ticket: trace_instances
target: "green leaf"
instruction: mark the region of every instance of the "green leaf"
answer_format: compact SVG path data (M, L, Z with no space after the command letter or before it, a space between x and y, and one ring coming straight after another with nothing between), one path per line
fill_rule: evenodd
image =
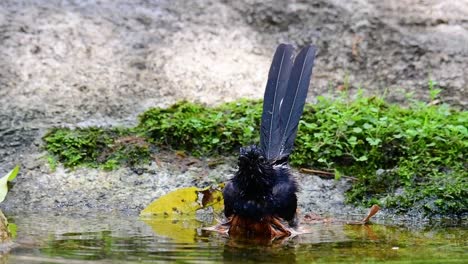
M367 161L368 160L367 156L364 155L360 157L356 160L361 161Z
M323 163L327 163L327 160L324 158L320 158L316 161Z
M8 223L8 224L7 228L9 233L10 233L12 238L16 238L17 234L17 225L12 223Z
M315 138L322 138L323 137L323 133L315 133L313 134Z
M375 139L367 137L366 140L371 146L375 146L379 145L379 144L382 140L378 138Z
M342 176L342 174L339 170L335 169L334 171L335 175L335 180L340 180Z
M6 196L8 191L7 182L13 180L17 175L19 171L19 165L18 165L7 174L1 178L0 179L0 202L3 202Z
M14 180L19 172L20 168L19 165L16 165L12 171L11 171L7 174L8 176L8 181L10 181Z
M404 132L406 132L406 134L412 137L416 136L418 133L418 131L414 129L408 129Z
M318 127L317 124L312 123L308 123L301 121L301 124L305 126L306 128L311 129L316 129Z
M357 138L354 136L350 136L352 137L349 137L347 141L348 141L348 142L353 148L356 144L357 146Z
M362 129L358 127L354 127L356 128L353 128L353 132L356 133L361 133L362 131Z

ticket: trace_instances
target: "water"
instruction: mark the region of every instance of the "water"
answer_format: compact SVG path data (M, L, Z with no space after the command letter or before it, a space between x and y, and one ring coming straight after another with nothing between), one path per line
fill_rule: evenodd
M18 231L14 240L16 244L2 255L0 263L127 263L172 262L195 263L227 262L238 263L242 262L289 263L359 263L363 262L412 263L468 263L468 229L464 227L441 227L409 228L384 225L355 226L339 224L319 224L307 226L312 233L281 241L235 241L219 234L202 230L202 227L212 224L189 220L172 221L161 219L143 219L133 216L122 216L117 214L95 215L42 215L7 215L11 223L16 225Z

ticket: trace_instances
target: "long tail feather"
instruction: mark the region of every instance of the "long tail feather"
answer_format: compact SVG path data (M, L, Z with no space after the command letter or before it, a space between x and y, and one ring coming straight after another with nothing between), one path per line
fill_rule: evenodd
M286 93L281 106L280 123L282 137L280 153L281 158L291 153L293 147L297 132L299 121L303 112L304 107L313 68L316 50L316 46L310 45L301 50L295 60L291 71Z
M264 96L263 111L261 124L260 145L268 160L277 158L280 152L281 142L280 111L281 103L286 91L292 66L292 56L294 48L290 45L280 44L276 51L269 71L268 80Z

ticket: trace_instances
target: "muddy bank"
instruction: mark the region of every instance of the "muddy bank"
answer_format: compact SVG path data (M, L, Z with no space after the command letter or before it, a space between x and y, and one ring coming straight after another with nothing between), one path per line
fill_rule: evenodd
M7 199L2 206L10 210L29 210L53 208L109 209L137 211L146 202L176 187L206 183L217 177L227 177L232 174L234 162L203 172L195 165L184 171L173 167L170 160L164 165L151 164L142 175L128 168L113 172L106 172L86 169L50 171L43 157L40 138L51 126L132 125L137 114L152 106L166 106L182 99L213 104L243 97L258 98L262 96L272 52L279 42L291 42L298 46L313 42L319 47L309 101L313 101L316 96L333 92L347 80L352 94L361 86L370 94L383 94L386 90L389 101L401 102L407 92L419 99L428 99L427 84L429 78L437 80L444 89L441 95L443 101L466 108L467 102L468 24L468 4L463 1L399 1L399 5L374 1L322 1L284 3L280 1L199 1L195 3L183 1L99 1L1 1L0 6L0 173L5 174L15 163L20 163L23 169ZM300 196L302 208L326 212L334 202L342 209L346 184L330 181L318 182L317 178L303 176L304 189Z

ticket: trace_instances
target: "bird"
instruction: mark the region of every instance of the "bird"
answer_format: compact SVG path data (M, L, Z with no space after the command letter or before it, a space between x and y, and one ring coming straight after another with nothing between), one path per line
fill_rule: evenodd
M280 44L276 50L269 71L264 97L260 128L260 144L241 147L238 159L238 169L232 178L227 182L223 191L224 205L224 214L228 220L225 224L228 228L227 232L230 236L247 237L266 237L270 238L291 236L291 228L297 227L297 200L298 184L290 169L289 162L289 157L293 149L300 119L302 115L312 74L316 52L316 46L310 45L304 46L295 58L293 58L294 48L291 44Z

